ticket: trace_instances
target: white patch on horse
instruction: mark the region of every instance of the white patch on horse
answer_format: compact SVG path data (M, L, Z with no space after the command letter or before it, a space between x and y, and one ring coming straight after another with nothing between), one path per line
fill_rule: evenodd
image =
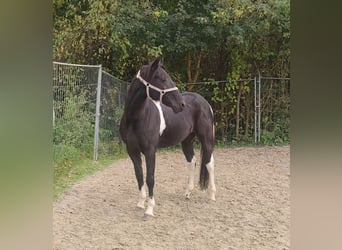
M214 171L214 158L212 153L211 157L210 162L206 164L206 167L209 173L209 186L208 184L209 199L214 200L216 200L215 196L216 190L215 182Z
M137 207L145 209L145 201L147 196L146 193L145 185L144 184L141 188L139 195L139 200L137 206Z
M209 105L212 115L214 116L213 110L211 106L212 105Z
M159 101L152 100L153 102L156 106L159 112L160 118L160 126L159 133L161 136L166 127L166 123L164 117L162 109Z
M147 208L145 212L146 215L154 216L153 211L154 205L155 207L155 202L154 197L150 198L150 196L148 199L148 203Z
M196 163L196 158L194 155L190 163L188 163L188 183L185 194L185 196L188 200L190 197L191 192L194 188L194 175Z
M210 104L209 103L209 107L212 114L214 116L213 110ZM213 135L215 138L215 127L213 123Z

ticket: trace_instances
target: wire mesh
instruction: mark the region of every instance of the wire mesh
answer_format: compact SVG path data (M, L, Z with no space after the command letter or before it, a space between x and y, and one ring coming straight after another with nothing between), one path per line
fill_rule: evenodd
M118 130L127 88L127 83L118 79L106 72L102 70L101 84L100 107L100 116L98 136L94 135L98 78L100 65L79 65L53 62L53 131L54 135L53 137L55 145L61 144L81 150L90 157L92 154L101 156L121 153L122 149ZM98 147L94 147L94 137L99 138ZM99 150L96 153L92 150Z
M122 145L119 134L119 126L121 117L123 113L123 109L125 100L128 83L124 81L118 79L108 73L103 71L102 75L101 94L100 119L99 146L99 154L113 154L122 152Z
M79 65L53 62L53 120L54 144L61 144L70 146L84 151L90 158L92 154L101 156L117 154L123 152L123 146L119 134L119 126L124 106L127 90L129 83L121 80L102 70L100 65ZM234 81L213 81L188 84L184 83L178 84L179 89L198 92L206 98L213 108L215 114L216 136L216 142L224 144L237 143L252 143L256 142L267 143L273 142L278 143L289 141L290 109L290 78L266 77L259 76L252 79L242 79ZM97 89L98 79L101 79L99 126L98 135L94 135ZM99 139L96 147L94 147L94 139ZM100 70L101 78L97 77Z
M53 63L53 91L54 137L53 135L54 144L59 144L71 147L76 148L90 154L92 153L95 116L96 96L96 92L98 71L98 67L78 66L67 64Z

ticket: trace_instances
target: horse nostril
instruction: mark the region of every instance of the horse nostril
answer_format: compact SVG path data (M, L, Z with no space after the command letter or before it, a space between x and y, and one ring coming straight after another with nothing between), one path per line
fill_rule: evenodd
M185 107L185 103L183 101L181 104L182 109L183 108Z

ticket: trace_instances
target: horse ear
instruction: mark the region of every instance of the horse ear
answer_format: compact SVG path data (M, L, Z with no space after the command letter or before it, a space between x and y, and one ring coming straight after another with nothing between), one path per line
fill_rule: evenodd
M159 56L158 58L157 58L152 62L151 66L151 70L154 71L159 67L163 65L162 60Z

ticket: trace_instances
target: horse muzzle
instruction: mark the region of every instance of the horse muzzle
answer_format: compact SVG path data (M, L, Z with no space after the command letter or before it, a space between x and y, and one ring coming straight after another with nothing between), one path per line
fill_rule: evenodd
M179 112L183 111L183 110L185 107L185 103L183 100L179 105L172 107L172 108L175 113L179 113Z

